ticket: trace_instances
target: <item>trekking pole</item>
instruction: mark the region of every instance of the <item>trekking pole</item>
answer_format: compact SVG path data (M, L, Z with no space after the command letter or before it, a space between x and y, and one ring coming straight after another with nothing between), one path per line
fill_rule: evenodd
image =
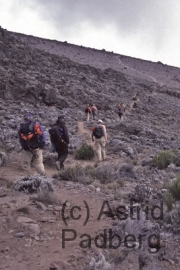
M36 160L37 157L38 159L38 155L36 154L35 153L31 147L29 145L27 140L26 143L30 151Z

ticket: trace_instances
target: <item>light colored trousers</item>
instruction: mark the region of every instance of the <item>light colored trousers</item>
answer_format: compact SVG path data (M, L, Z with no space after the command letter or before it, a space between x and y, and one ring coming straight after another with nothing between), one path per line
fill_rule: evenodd
M26 175L27 176L32 176L31 165L35 167L37 172L42 175L46 175L46 174L43 163L43 159L42 150L40 149L38 150L34 150L34 156L33 153L31 151L25 150L22 151L22 157L23 163L22 167L24 172Z
M86 121L88 122L90 117L90 113L88 113L90 112L86 113Z
M106 153L105 148L106 142L104 136L101 138L95 138L95 145L98 157L98 161L101 161L106 159Z

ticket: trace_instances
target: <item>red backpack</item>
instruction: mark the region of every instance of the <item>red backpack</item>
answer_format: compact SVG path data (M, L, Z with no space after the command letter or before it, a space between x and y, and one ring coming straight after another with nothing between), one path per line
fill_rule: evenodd
M88 105L85 109L85 113L91 113L91 109Z

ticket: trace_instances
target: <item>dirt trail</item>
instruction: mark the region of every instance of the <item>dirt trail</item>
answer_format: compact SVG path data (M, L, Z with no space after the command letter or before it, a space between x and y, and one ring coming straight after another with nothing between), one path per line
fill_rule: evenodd
M0 181L1 185L5 190L5 196L0 197L0 231L1 235L0 244L0 257L0 269L26 270L50 270L50 264L56 262L61 265L62 269L85 269L85 262L90 261L92 251L101 252L95 245L93 240L96 235L103 232L103 229L110 227L111 219L103 215L99 221L98 216L102 207L105 198L105 194L95 188L91 189L87 186L82 186L69 182L60 181L56 182L54 195L61 204L57 205L43 203L45 207L41 208L37 207L36 202L32 201L28 194L14 192L12 188L13 182L23 176L21 165L21 156L19 152L14 159L14 154L10 155L7 167L1 167L1 174ZM83 135L88 144L92 143L91 138L90 130L84 128L84 122L78 122L77 125L79 134ZM88 235L92 238L91 247L84 249L80 246L80 242L87 239L87 237L79 238L84 234ZM25 225L17 222L19 217L30 218L35 225ZM79 163L69 154L67 165L71 167ZM69 201L65 210L66 225L62 218L62 206L65 201ZM46 167L47 174L50 178L57 171L50 167ZM80 165L93 165L94 161L81 161ZM73 240L67 240L64 247L62 247L64 233L66 238L76 238ZM15 237L16 233L24 233L23 237ZM86 225L83 224L88 216L88 221ZM90 209L88 215L86 203ZM36 226L41 231L37 234ZM75 218L80 215L80 219ZM105 199L108 200L108 194ZM73 208L73 216L71 213Z
M84 134L89 134L88 130L84 128L84 122L82 121L78 121L77 124L78 129L78 133L83 135Z
M89 130L84 127L84 123L83 121L79 121L77 122L78 134L83 135L87 144L92 146L94 149L95 150L94 146L94 142L92 142L91 134L91 130L89 128Z

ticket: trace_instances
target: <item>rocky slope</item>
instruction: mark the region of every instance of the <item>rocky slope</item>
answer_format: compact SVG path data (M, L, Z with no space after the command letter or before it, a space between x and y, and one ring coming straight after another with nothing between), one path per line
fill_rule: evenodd
M15 269L129 269L179 269L180 264L179 249L180 238L176 223L168 228L166 208L164 210L164 218L161 222L151 219L147 225L147 220L133 223L128 219L123 223L118 221L116 215L103 219L101 225L91 217L92 224L82 233L93 233L111 224L111 228L123 237L129 233L143 234L147 237L154 232L160 233L162 240L161 247L158 253L150 254L148 244L143 241L143 249L136 248L131 250L121 247L113 253L111 249L80 249L76 241L66 252L57 246L62 236L58 231L64 226L63 221L59 217L64 202L68 198L70 205L81 204L87 197L95 217L96 207L100 208L104 200L108 200L114 209L118 202L128 205L128 196L136 199L137 203L144 203L148 197L151 206L162 201L162 191L164 184L174 180L180 168L172 163L166 170L158 170L151 166L152 157L161 150L179 150L179 137L180 121L178 116L180 112L179 100L180 96L180 81L179 68L116 54L112 52L87 48L53 40L48 40L11 32L0 28L0 164L2 172L0 179L1 183L0 204L0 219L3 237L0 245L2 253L0 269L12 269L12 260ZM65 176L55 176L55 189L60 197L54 206L38 205L26 194L13 192L12 183L22 176L17 129L24 113L29 110L34 114L34 118L43 125L47 138L47 145L44 151L44 160L49 179L55 171L54 165L55 155L49 153L49 143L48 128L60 113L65 115L72 146L67 163L69 168L79 164L74 158L74 150L84 142L91 144L90 137L90 129L94 122L92 118L88 124L84 122L84 108L87 103L95 103L98 108L98 118L104 120L108 131L109 141L107 145L108 159L104 164L96 165L94 161L79 163L83 166L89 165L94 166L94 172L104 178L87 185L89 175L82 174L76 175L76 183L63 181ZM126 103L126 112L124 121L120 122L115 106L120 102ZM22 200L28 211L22 210L16 203ZM72 221L72 225L81 233L82 227ZM124 183L124 187L116 186L118 179ZM29 254L23 251L24 244L28 249ZM37 263L36 265L33 253L37 253ZM103 250L105 256L98 257ZM115 183L115 188L108 186ZM144 187L140 192L138 186ZM119 188L122 194L118 196ZM28 228L27 223L32 224ZM47 252L49 256L43 256ZM53 225L50 229L51 220ZM17 244L19 249L15 250Z

